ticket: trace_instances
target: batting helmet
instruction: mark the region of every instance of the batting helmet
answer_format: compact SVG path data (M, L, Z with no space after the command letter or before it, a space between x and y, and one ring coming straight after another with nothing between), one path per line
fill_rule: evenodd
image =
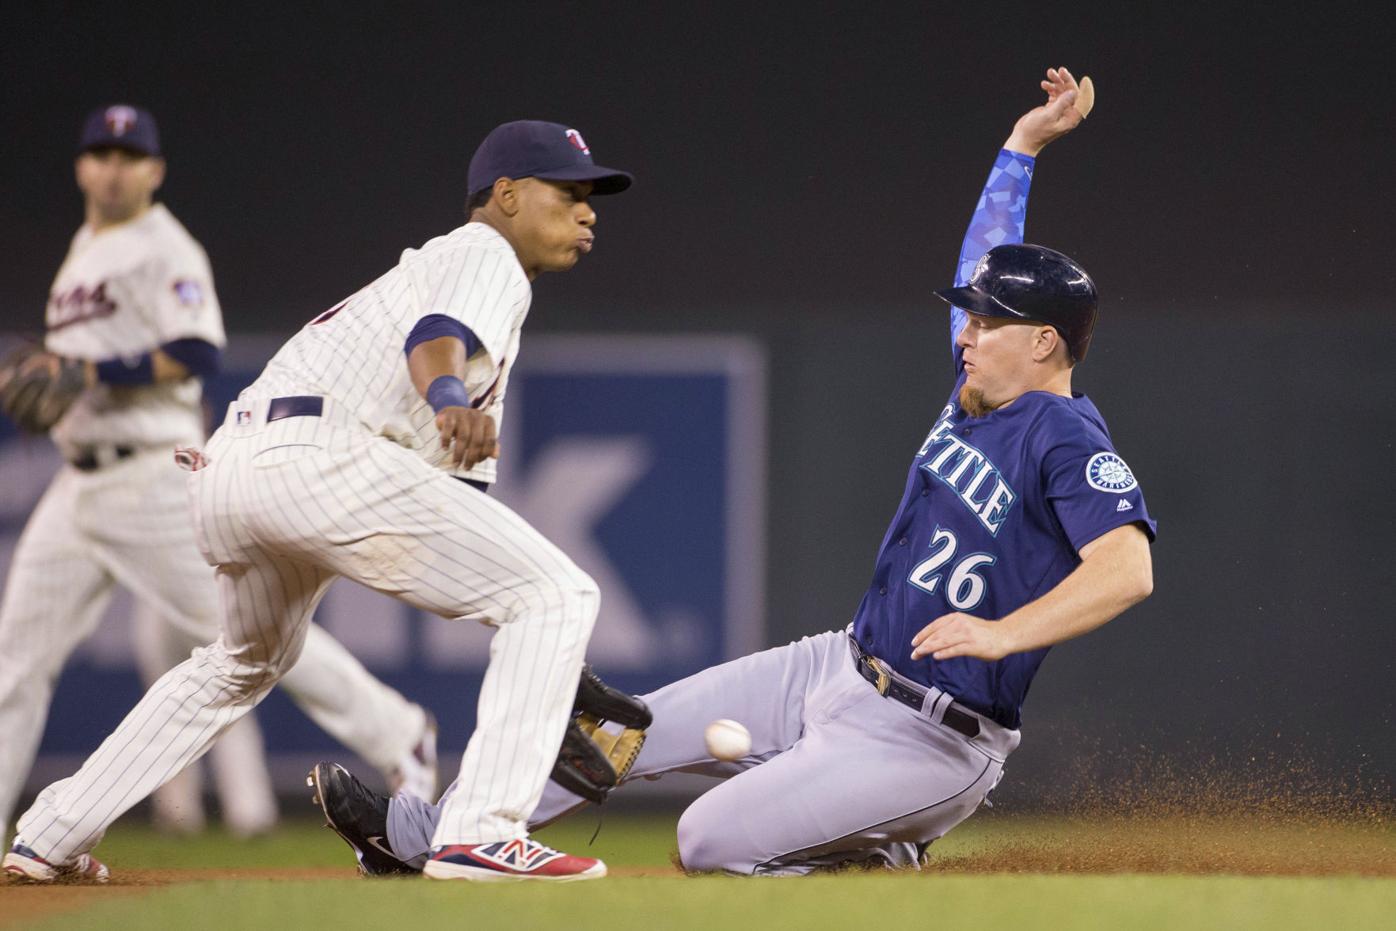
M967 285L936 291L938 296L955 306L976 314L1036 321L1052 326L1065 339L1072 362L1079 362L1086 356L1097 317L1097 292L1094 282L1081 266L1066 255L1041 246L1029 244L1005 244L993 248L980 259Z

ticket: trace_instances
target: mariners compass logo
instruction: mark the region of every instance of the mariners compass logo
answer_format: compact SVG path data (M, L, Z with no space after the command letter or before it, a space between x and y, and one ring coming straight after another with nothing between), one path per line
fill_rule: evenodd
M1137 482L1132 472L1122 458L1112 452L1099 452L1088 461L1086 468L1086 478L1090 486L1103 492L1124 493L1137 487Z

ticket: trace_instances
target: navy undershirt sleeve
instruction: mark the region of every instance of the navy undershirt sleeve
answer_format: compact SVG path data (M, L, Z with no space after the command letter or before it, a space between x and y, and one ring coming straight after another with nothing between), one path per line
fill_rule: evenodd
M191 376L206 379L218 373L221 368L221 350L210 342L197 338L184 338L165 343L160 348L166 355L183 365L189 372Z
M105 384L120 386L132 386L152 384L154 380L152 355L148 352L135 359L129 361L123 358L115 358L97 362L95 367L98 381Z
M454 337L464 342L467 358L471 357L481 348L482 344L476 335L461 322L445 315L437 314L429 314L419 319L409 334L404 346L404 352L409 355L418 344L443 337Z
M190 377L206 378L218 373L221 363L221 349L207 341L197 338L185 338L162 344L159 349L172 359L182 364L188 371ZM97 378L101 383L118 386L133 386L154 384L155 378L152 353L147 352L132 360L119 357L96 362Z

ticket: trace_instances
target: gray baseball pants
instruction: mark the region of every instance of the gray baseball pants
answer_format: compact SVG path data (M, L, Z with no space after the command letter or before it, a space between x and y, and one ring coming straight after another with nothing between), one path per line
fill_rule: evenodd
M936 840L975 811L1000 778L1006 756L1018 745L1020 734L979 716L980 734L971 739L941 723L949 696L931 688L920 711L884 696L856 671L847 631L825 633L713 667L645 696L655 720L629 778L655 778L671 772L694 773L726 780L694 801L681 817L677 829L679 853L685 868L749 874L803 874L821 866L861 860L908 867L917 863L916 845ZM442 806L456 787L452 785L438 805L401 793L390 802L388 841L401 858L418 868L425 862ZM703 728L718 717L738 720L752 732L751 755L733 763L711 759L704 746ZM543 826L586 803L549 781L529 827Z

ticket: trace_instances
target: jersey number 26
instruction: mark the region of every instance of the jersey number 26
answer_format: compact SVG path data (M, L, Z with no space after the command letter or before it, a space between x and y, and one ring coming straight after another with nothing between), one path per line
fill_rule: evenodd
M976 570L994 563L997 559L992 554L979 552L964 557L950 570L945 590L946 601L957 610L965 611L976 607L983 599L986 589L986 581ZM909 582L930 594L935 594L939 589L943 575L941 570L954 559L959 544L955 533L937 526L930 541L931 555L911 569Z

